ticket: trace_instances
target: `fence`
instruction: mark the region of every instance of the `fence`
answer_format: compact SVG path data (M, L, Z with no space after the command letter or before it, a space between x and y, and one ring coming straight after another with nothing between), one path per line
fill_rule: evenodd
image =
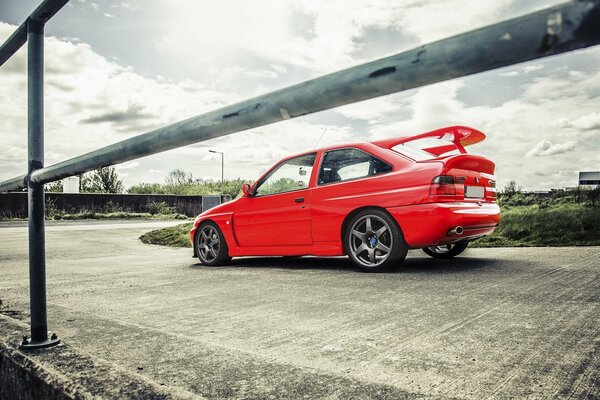
M74 214L84 212L93 212L98 213L120 211L138 213L156 213L161 206L168 207L170 211L190 217L195 216L213 206L232 199L229 195L215 196L185 195L122 194L76 193L45 193L46 209L50 206L56 214ZM27 218L28 212L27 193L22 192L0 193L0 217L19 218Z
M197 116L44 168L43 133L43 40L45 23L66 4L69 0L45 0L0 48L0 66L28 41L28 173L0 183L0 192L27 187L29 202L29 241L31 340L24 339L21 348L26 349L46 347L59 343L57 337L48 338L46 313L44 219L44 183L179 147L256 127L363 100L518 63L582 48L600 43L600 0L579 0L569 2L520 17L415 48L405 52L330 74Z

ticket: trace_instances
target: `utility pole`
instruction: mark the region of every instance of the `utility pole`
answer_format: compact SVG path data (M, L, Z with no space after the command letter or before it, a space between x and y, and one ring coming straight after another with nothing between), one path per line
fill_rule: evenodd
M224 153L222 152L217 151L213 150L209 150L209 152L219 154L221 155L221 197L224 193Z

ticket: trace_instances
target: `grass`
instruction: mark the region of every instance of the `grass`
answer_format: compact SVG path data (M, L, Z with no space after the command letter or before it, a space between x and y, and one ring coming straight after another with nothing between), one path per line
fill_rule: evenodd
M140 239L143 243L163 245L173 247L192 247L189 238L189 232L192 227L192 223L186 223L170 227L164 228L151 231L142 235Z
M473 242L473 247L516 247L539 246L579 246L600 245L600 209L576 204L559 204L557 205L539 205L506 207L502 208L502 220L500 225L492 235Z
M88 220L92 219L101 220L139 219L168 220L178 219L183 220L188 219L188 217L182 214L175 213L165 214L156 214L120 211L110 212L83 211L78 213L66 213L46 215L46 220ZM28 218L15 218L0 214L0 221L26 221Z
M557 204L555 205L537 205L506 207L502 208L502 222L493 234L472 243L472 247L522 247L545 246L579 246L600 245L600 209L582 205L572 204ZM189 234L192 224L188 223L152 231L140 236L141 242L176 247L190 247Z
M167 220L176 219L187 219L187 217L181 214L160 214L140 213L120 211L115 212L99 213L91 211L85 211L80 213L70 214L64 214L56 215L51 219L58 220L74 220L97 219L157 219L162 220L169 219Z

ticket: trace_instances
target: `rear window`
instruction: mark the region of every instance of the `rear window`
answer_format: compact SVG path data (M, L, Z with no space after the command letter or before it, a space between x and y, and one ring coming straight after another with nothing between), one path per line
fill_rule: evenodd
M350 180L385 173L392 171L392 166L372 155L356 148L339 149L332 150L325 153L319 174L318 183L320 185Z
M427 160L454 154L460 154L459 150L453 142L441 139L431 138L426 138L422 139L419 139L395 146L391 149L397 152L416 161L420 161ZM436 149L435 154L432 152Z

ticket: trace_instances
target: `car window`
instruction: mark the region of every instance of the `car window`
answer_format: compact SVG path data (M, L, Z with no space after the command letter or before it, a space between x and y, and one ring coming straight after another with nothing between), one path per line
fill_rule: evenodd
M347 148L329 151L325 153L319 174L318 182L320 185L371 176L392 171L392 166L374 156L361 150L354 148Z
M312 153L288 160L282 163L271 172L257 187L255 195L260 196L286 192L308 188L308 186L317 153Z

